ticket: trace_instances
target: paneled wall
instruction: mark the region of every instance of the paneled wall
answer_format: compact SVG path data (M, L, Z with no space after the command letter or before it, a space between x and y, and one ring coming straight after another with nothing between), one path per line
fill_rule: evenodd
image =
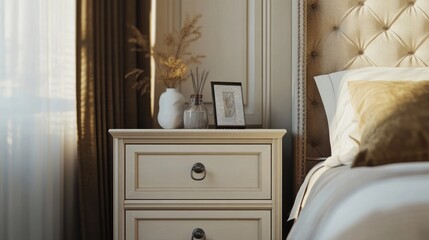
M198 13L204 15L200 21L203 37L192 44L190 49L192 53L204 55L200 69L210 70L208 81L241 82L242 86L247 126L264 127L269 127L269 93L270 89L269 66L269 29L268 24L270 16L268 0L156 0L157 13L156 34L157 41L161 40L166 32L180 28L186 16ZM212 110L212 97L210 84L206 84L203 94L203 100ZM187 98L192 92L192 84L189 80L182 84L181 91ZM163 85L158 83L156 90L157 94L163 91Z

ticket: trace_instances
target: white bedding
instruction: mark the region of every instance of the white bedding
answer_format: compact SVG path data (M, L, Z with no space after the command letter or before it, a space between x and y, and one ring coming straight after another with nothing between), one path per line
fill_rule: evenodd
M326 111L329 122L332 156L309 172L296 197L289 219L298 219L287 239L429 239L429 227L421 224L429 221L429 163L402 163L392 164L376 167L363 167L350 169L350 166L359 151L360 134L357 114L351 104L347 82L360 80L397 81L420 81L429 79L429 68L364 68L339 72L315 78L325 107L333 106L330 111ZM365 236L358 232L365 230ZM381 219L382 224L376 220ZM328 80L322 78L328 76Z
M329 167L334 167L342 165L350 165L357 154L359 149L360 136L358 116L352 106L348 89L348 82L353 81L363 80L402 81L414 81L429 80L429 67L423 67L411 68L395 67L391 68L387 67L369 67L336 72L324 75L316 76L315 80L322 99L329 123L329 127L330 143L332 155L325 161L325 165Z
M331 213L331 217L323 224L325 225L318 234L318 239L324 239L328 240L337 239L346 232L351 230L352 228L371 217L375 213L379 213L399 209L404 206L426 205L429 206L429 179L427 175L412 176L400 177L392 179L383 180L373 183L362 189L359 189L350 195L337 205L335 210ZM392 229L387 229L385 235L386 239L409 239L410 231L406 230L402 232L402 236L395 235L387 238L389 233ZM408 215L406 207L403 213L403 217ZM344 229L338 237L338 229ZM429 216L428 214L425 223L429 223ZM427 239L429 236L429 231L424 238ZM397 221L397 219L387 219L393 221ZM399 226L403 228L406 226ZM360 206L358 209L356 206ZM369 232L371 229L367 229Z
M323 165L323 162L322 162L313 167L308 173L300 189L295 198L294 204L289 216L288 221L290 220L297 219L299 215L301 209L304 207L309 195L309 194L317 181L326 170L331 169Z
M294 225L289 235L288 239L384 239L426 239L429 235L429 177L429 163L403 163L372 167L351 168L347 166L329 169L319 178L310 194L306 205ZM375 219L382 219L374 223Z

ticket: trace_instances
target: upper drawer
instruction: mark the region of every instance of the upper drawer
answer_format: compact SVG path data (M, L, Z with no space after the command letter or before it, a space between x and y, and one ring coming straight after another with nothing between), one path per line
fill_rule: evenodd
M271 199L271 145L126 145L125 170L126 199ZM193 168L198 163L203 165L205 170Z

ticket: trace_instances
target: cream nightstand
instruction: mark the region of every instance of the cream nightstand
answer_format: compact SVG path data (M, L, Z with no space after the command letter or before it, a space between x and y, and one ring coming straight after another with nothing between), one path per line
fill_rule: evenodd
M114 239L167 240L209 239L214 240L280 240L282 227L281 203L282 179L282 138L286 131L269 129L233 130L157 130L153 129L141 130L115 130L109 130L114 139Z

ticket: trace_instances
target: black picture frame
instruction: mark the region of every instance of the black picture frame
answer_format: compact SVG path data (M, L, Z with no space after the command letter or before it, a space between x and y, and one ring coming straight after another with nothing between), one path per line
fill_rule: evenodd
M236 128L238 129L245 128L245 114L243 100L242 86L241 82L211 82L211 86L213 102L213 112L215 123L215 128L228 128L226 129Z

